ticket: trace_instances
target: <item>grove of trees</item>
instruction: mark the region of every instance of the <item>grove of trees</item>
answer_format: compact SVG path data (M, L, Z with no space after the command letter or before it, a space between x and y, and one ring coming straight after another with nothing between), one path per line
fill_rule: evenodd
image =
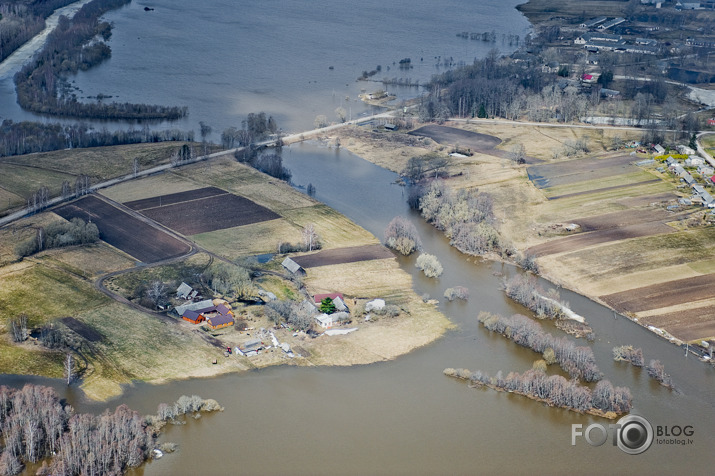
M110 132L106 129L94 130L83 124L67 125L31 122L21 122L17 123L10 120L4 120L0 126L0 156L10 156L64 149L108 146L126 144L172 141L193 141L195 133L176 130L150 131L147 127L140 130L119 130Z
M523 373L510 372L505 378L500 370L493 378L479 370L472 372L466 369L456 369L448 368L443 371L446 375L467 380L474 386L487 386L496 390L517 393L539 401L543 401L555 406L572 410L583 413L588 412L602 415L609 412L617 414L628 413L632 406L632 396L630 390L626 387L614 387L609 381L605 380L598 382L592 391L589 387L580 385L576 379L569 380L559 375L548 375L542 370L538 368L533 368Z
M79 244L95 243L99 238L99 231L96 225L90 222L88 223L79 218L75 218L68 222L60 221L51 223L44 227L38 227L35 237L19 243L15 249L16 254L20 257L28 256L45 249L61 247Z
M397 251L403 255L408 255L422 248L422 243L416 228L413 223L406 218L401 216L397 216L390 221L384 233L384 241L386 246Z
M565 337L557 338L542 329L540 324L525 316L517 314L509 317L481 312L477 318L487 330L496 332L512 340L517 344L542 354L547 364L558 363L561 368L573 378L581 379L587 382L599 381L603 376L596 364L592 349L587 346L577 346L571 341Z

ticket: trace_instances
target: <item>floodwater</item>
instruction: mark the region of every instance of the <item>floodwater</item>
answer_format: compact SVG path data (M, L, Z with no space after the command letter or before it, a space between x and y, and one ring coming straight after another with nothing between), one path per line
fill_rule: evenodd
M284 148L284 160L296 185L314 184L318 198L380 237L391 217L406 215L417 225L426 251L438 256L446 271L439 279L427 279L414 268L414 257L399 258L404 269L413 275L415 291L440 299L445 288L462 284L470 289L469 302L440 302L439 307L457 326L436 342L392 361L353 367L281 367L208 379L195 379L158 386L137 383L118 400L103 404L84 401L73 388L65 395L79 411L101 411L123 402L143 413L155 413L158 403L175 401L183 393L218 399L226 411L166 429L162 440L178 442L181 449L134 472L147 475L240 474L569 474L578 473L663 474L710 471L715 441L711 433L715 420L715 370L642 328L583 297L561 289L561 297L589 321L597 337L592 346L600 369L613 384L629 386L634 396L634 412L649 419L654 428L693 425L692 445L655 444L643 454L631 457L609 443L593 448L581 439L571 446L571 424L608 423L601 419L552 408L515 395L468 388L465 383L441 375L445 367L524 372L539 356L481 328L475 318L481 310L509 314L525 310L507 299L499 287L502 277L519 271L508 265L468 258L451 249L443 235L406 209L404 188L394 185L395 175L344 151L309 143ZM477 44L454 38L455 31L481 31L518 21L507 2L450 1L447 5L461 8L450 16L431 2L315 2L312 16L301 9L301 1L214 2L235 14L218 23L205 3L182 1L151 4L156 12L143 12L144 2L137 2L111 16L116 25L113 41L114 55L110 62L76 81L87 94L93 88L117 95L120 100L152 99L165 104L189 102L192 126L204 119L218 131L227 124L236 125L247 112L259 110L275 115L286 128L310 127L314 114L334 109L332 87L354 98L356 71L423 53L427 58ZM650 379L645 371L612 361L611 348L625 343L643 348L646 359L660 358L681 392L672 392ZM236 33L232 53L221 51L206 37L225 29ZM300 59L293 41L325 30L330 33L302 45L313 59ZM166 74L145 80L155 56L157 69L168 68ZM268 72L254 54L279 58ZM194 22L175 23L167 12L179 17L186 8ZM428 50L431 38L447 31L437 51ZM135 65L124 74L122 57L135 54ZM375 36L373 21L398 37ZM327 66L333 64L341 82L326 79ZM281 43L270 54L260 49L264 41ZM205 105L190 102L203 91L208 92ZM209 68L196 52L202 51L216 63ZM221 88L235 87L234 95L216 96ZM24 379L4 376L1 381L20 385ZM285 92L286 77L300 85ZM160 54L154 49L163 44L172 55ZM102 90L112 84L132 89ZM501 17L489 17L490 8L500 12ZM292 29L285 17L296 19ZM558 336L562 332L545 323Z

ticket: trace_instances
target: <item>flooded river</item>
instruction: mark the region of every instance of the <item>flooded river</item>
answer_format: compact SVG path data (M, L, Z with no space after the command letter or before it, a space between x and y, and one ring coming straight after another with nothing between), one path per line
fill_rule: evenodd
M404 269L413 275L416 292L440 299L445 288L461 284L470 290L469 302L441 302L439 307L457 326L435 343L394 360L365 366L322 368L282 367L216 378L184 381L158 386L139 384L127 390L120 400L102 404L85 401L77 390L53 383L79 411L99 412L123 402L143 413L154 413L159 402L172 402L184 393L217 399L227 410L180 426L168 426L162 439L179 443L180 450L134 472L149 475L303 474L564 474L582 473L663 474L711 471L715 442L711 433L715 425L715 370L635 324L578 295L561 289L561 297L589 321L597 337L592 345L599 367L613 384L631 387L635 413L647 418L656 427L693 425L692 445L654 444L644 455L630 456L609 444L593 448L581 439L571 446L571 424L604 423L601 419L552 408L514 395L474 389L441 374L445 367L524 372L539 356L481 328L475 318L481 310L506 314L527 311L507 299L499 287L502 277L519 271L510 266L466 257L451 249L443 235L406 208L404 189L394 184L396 176L343 150L328 149L313 143L284 148L284 159L297 185L314 184L318 198L381 238L385 225L396 215L408 216L417 226L426 251L438 256L446 271L439 279L427 279L414 268L414 257L399 258ZM176 127L195 126L203 119L217 131L239 122L249 112L262 110L275 115L286 130L309 129L316 114L331 114L336 107L354 105L353 113L365 112L353 101L362 86L353 82L357 72L407 56L430 58L430 67L410 73L427 77L434 71L433 58L459 50L461 60L484 55L490 45L455 43L455 31L484 31L516 24L512 32L524 33L525 21L512 10L516 2L453 0L439 7L432 2L322 2L314 8L330 15L307 14L290 1L213 2L225 11L204 9L204 2L137 2L107 17L116 24L111 45L115 53L108 63L75 78L83 94L110 93L122 101L146 101L190 106L190 117ZM678 394L655 383L645 371L612 361L611 348L625 343L644 348L645 359L660 358L682 393ZM15 115L7 81L0 81L3 117L26 118L27 114ZM230 50L218 51L209 37L228 38L236 36ZM2 383L44 382L48 380L2 376ZM324 53L300 57L296 47L309 48ZM335 66L335 78L325 79L329 66ZM143 12L144 4L157 8L155 12ZM273 49L261 49L266 42L273 42ZM440 14L429 21L430 11Z

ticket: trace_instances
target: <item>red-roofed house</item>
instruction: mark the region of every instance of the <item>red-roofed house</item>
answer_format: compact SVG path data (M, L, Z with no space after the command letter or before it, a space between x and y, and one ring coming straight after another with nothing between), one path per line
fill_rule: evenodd
M583 82L593 82L594 80L594 79L593 75L589 74L583 74L581 79L582 79Z
M707 122L709 126L715 126L715 118L711 118L713 119L708 119Z
M323 301L322 300L328 297L334 300L337 298L344 300L343 295L340 293L325 293L323 294L317 294L314 296L314 300L315 304L319 304Z
M715 175L711 177L710 180L714 185L715 183Z

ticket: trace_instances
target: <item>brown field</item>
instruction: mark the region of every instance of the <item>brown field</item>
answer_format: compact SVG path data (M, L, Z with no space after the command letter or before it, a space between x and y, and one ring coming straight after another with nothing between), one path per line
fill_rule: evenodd
M588 158L555 162L547 164L534 165L527 168L527 172L534 185L540 188L545 188L603 178L626 173L637 170L637 167L631 164L635 159L630 156L617 156L602 159Z
M660 223L676 219L672 213L660 208L652 208L654 209L636 210L629 210L584 218L577 218L569 221L580 225L583 232L609 229L644 223L655 222Z
M390 250L379 244L371 245L331 249L305 255L293 257L293 260L304 268L311 268L330 265L389 258L394 256Z
M470 131L453 127L434 125L427 125L408 133L411 135L427 137L441 144L451 145L469 149L474 153L494 155L498 157L502 157L506 156L506 152L495 148L503 141L497 137L490 135ZM531 157L526 158L528 163L538 162L538 159Z
M68 220L77 217L84 219L90 218L99 228L101 239L141 261L149 263L181 255L190 251L189 246L158 229L93 196L88 196L54 210L56 214Z
M206 187L198 189L157 196L144 199L125 202L124 205L134 210L142 210L175 204L187 201L201 199L228 193L221 189L214 187Z
M658 327L667 329L670 333L685 341L702 340L711 339L715 338L715 304L701 307L679 311L676 313L669 313L639 318L640 322Z
M193 192L186 192L190 194L187 200L168 205L140 210L142 214L164 225L185 235L192 235L277 219L280 215L244 197L227 193L193 200ZM172 197L174 201L179 197Z
M606 187L598 189L592 190L588 190L561 195L548 197L549 200L553 200L574 197L582 195L591 194L595 193L596 194L600 193L613 191L618 189L627 188L639 185L642 185L661 182L659 178L636 183L630 183Z
M543 244L530 247L527 252L538 257L553 254L579 250L588 247L609 242L660 234L674 233L676 230L662 223L644 223L633 225L578 234L563 238L553 240Z
M602 300L620 312L637 312L663 308L699 300L711 295L710 291L715 283L715 274L710 274L652 285L626 291L600 296Z

